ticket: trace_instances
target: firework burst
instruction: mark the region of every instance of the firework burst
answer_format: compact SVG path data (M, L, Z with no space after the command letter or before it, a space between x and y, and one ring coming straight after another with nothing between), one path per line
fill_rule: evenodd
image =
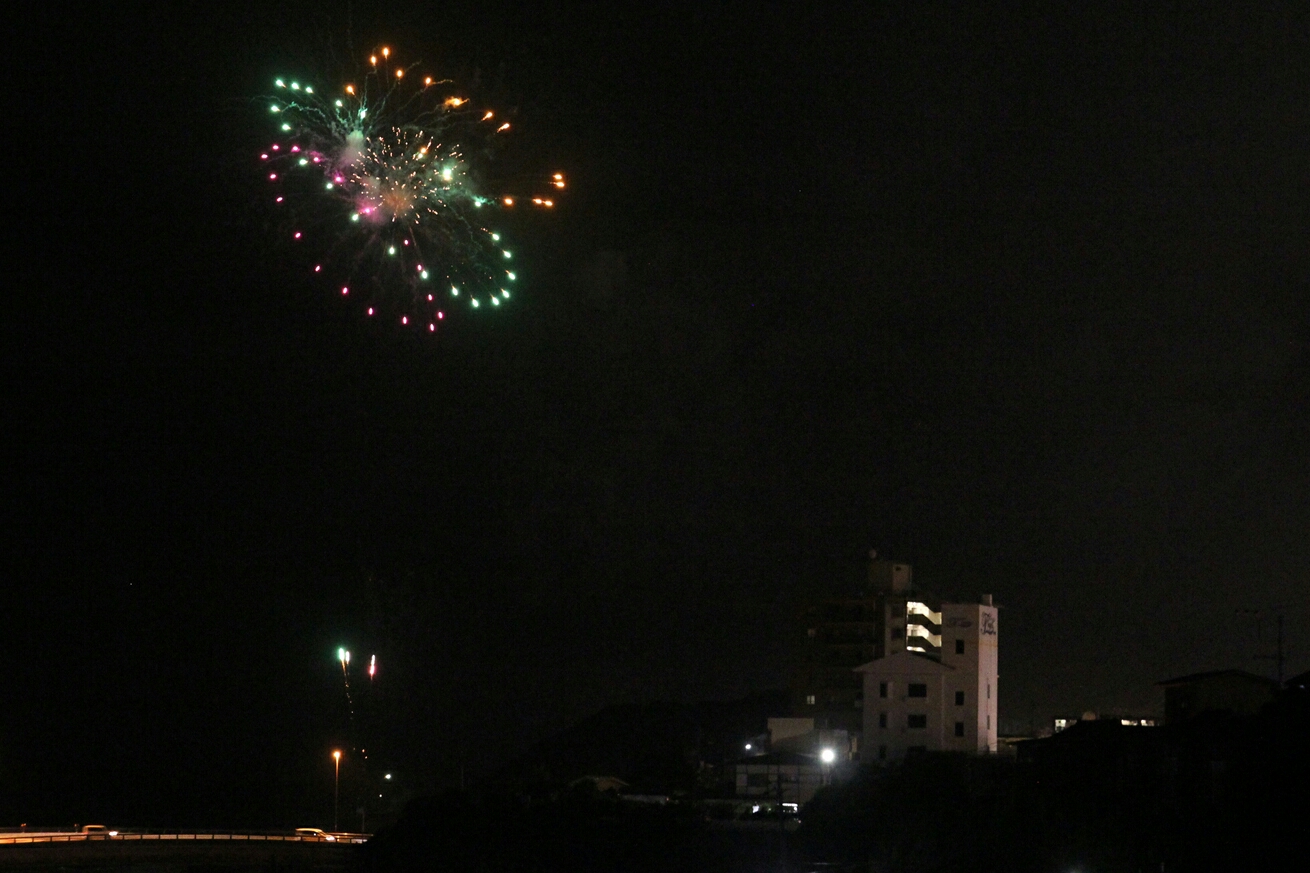
M565 185L562 173L528 183L522 196L491 174L491 157L512 126L492 110L475 106L450 83L393 63L389 48L374 52L360 76L322 92L315 84L279 78L267 104L281 135L260 154L277 204L287 209L292 225L285 233L306 252L309 267L342 297L357 302L363 312L432 332L453 311L498 308L512 299L517 278L512 253L498 229L496 220L519 203L549 210L555 204L551 196Z

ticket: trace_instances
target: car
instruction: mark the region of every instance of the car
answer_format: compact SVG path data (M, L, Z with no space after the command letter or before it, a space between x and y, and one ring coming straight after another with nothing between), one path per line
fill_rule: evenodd
M295 835L303 840L324 841L334 842L336 839L335 835L327 833L321 829L309 827L311 828L296 828Z
M80 833L84 835L87 840L99 840L110 839L118 836L118 831L110 829L103 825L85 825L80 828Z

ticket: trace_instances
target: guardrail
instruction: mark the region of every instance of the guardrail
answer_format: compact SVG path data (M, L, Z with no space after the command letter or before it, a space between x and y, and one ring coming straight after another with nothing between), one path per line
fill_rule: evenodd
M372 835L343 833L323 836L210 832L206 833L167 833L121 832L114 834L86 834L78 832L0 832L0 845L47 843L147 841L198 841L293 842L324 843L336 845L363 843Z

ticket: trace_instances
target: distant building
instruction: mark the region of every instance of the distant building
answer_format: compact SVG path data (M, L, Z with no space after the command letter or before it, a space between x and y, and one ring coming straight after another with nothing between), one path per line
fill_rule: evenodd
M815 729L813 718L771 717L768 721L768 750L772 752L788 751L817 756L822 756L826 753L831 755L834 761L847 762L853 760L859 741L844 729Z
M792 752L782 751L740 759L734 765L737 797L777 803L792 803L802 805L808 802L820 788L831 780L833 767L816 756Z
M812 719L817 730L846 730L853 736L861 735L863 723L863 690L860 676L852 671L863 663L906 649L907 625L912 636L911 647L929 647L932 641L931 629L926 624L906 619L932 610L912 589L912 567L904 563L870 559L866 590L848 597L827 599L807 606L800 616L799 650L791 676L791 715Z
M932 624L917 624L933 630L930 647L909 646L861 665L856 671L863 679L863 737L860 756L864 762L896 760L916 751L955 751L979 754L998 751L998 614L989 594L978 603L943 603L940 611L919 616ZM923 637L907 631L906 638L914 644ZM907 617L907 627L915 628L912 612Z
M791 679L791 715L811 719L817 731L843 731L860 740L858 752L862 761L893 760L914 749L995 752L997 748L997 610L988 594L978 603L944 603L929 592L914 589L911 565L878 559L871 555L866 589L852 597L827 599L808 606L801 614L800 650Z
M1077 717L1054 717L1050 727L1040 732L1040 736L1048 737L1068 729L1081 722L1098 721L1105 721L1117 723L1122 726L1131 727L1141 726L1146 727L1156 726L1159 720L1156 716L1135 714L1130 715L1114 714L1106 715L1088 711Z
M1193 674L1156 683L1165 693L1165 724L1177 724L1190 719L1204 712L1226 712L1235 715L1255 715L1278 695L1279 685L1274 680L1241 670L1230 669Z
M1028 769L1032 779L1051 795L1092 796L1108 794L1121 797L1127 793L1138 799L1163 801L1162 787L1171 769L1177 766L1176 758L1170 763L1168 735L1161 727L1124 725L1120 719L1079 719L1052 736L1023 741L1017 744L1017 760Z

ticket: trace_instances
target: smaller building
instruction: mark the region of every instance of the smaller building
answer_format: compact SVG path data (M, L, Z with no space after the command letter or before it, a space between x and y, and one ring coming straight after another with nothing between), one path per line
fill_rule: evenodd
M832 777L832 766L823 762L816 756L784 751L740 759L734 764L736 797L783 803L794 803L802 805L808 802L821 787L829 783Z
M1102 721L1116 722L1123 726L1133 727L1138 726L1151 727L1156 726L1159 719L1153 715L1131 714L1112 714L1106 715L1088 711L1077 717L1055 717L1052 721L1050 727L1041 731L1039 735L1043 737L1048 737L1068 729L1081 722Z
M1061 795L1130 798L1135 802L1163 800L1169 771L1167 734L1162 728L1126 725L1120 720L1084 719L1049 737L1027 740L1017 744L1017 760L1033 781L1052 797Z
M767 722L769 743L768 750L773 752L788 751L823 757L826 753L832 756L833 761L847 762L854 758L858 750L858 737L840 729L816 729L812 718L782 717L770 717Z
M1238 669L1230 669L1193 674L1156 683L1165 690L1165 724L1178 724L1206 712L1224 712L1236 715L1257 715L1266 704L1273 702L1280 688L1274 680Z

